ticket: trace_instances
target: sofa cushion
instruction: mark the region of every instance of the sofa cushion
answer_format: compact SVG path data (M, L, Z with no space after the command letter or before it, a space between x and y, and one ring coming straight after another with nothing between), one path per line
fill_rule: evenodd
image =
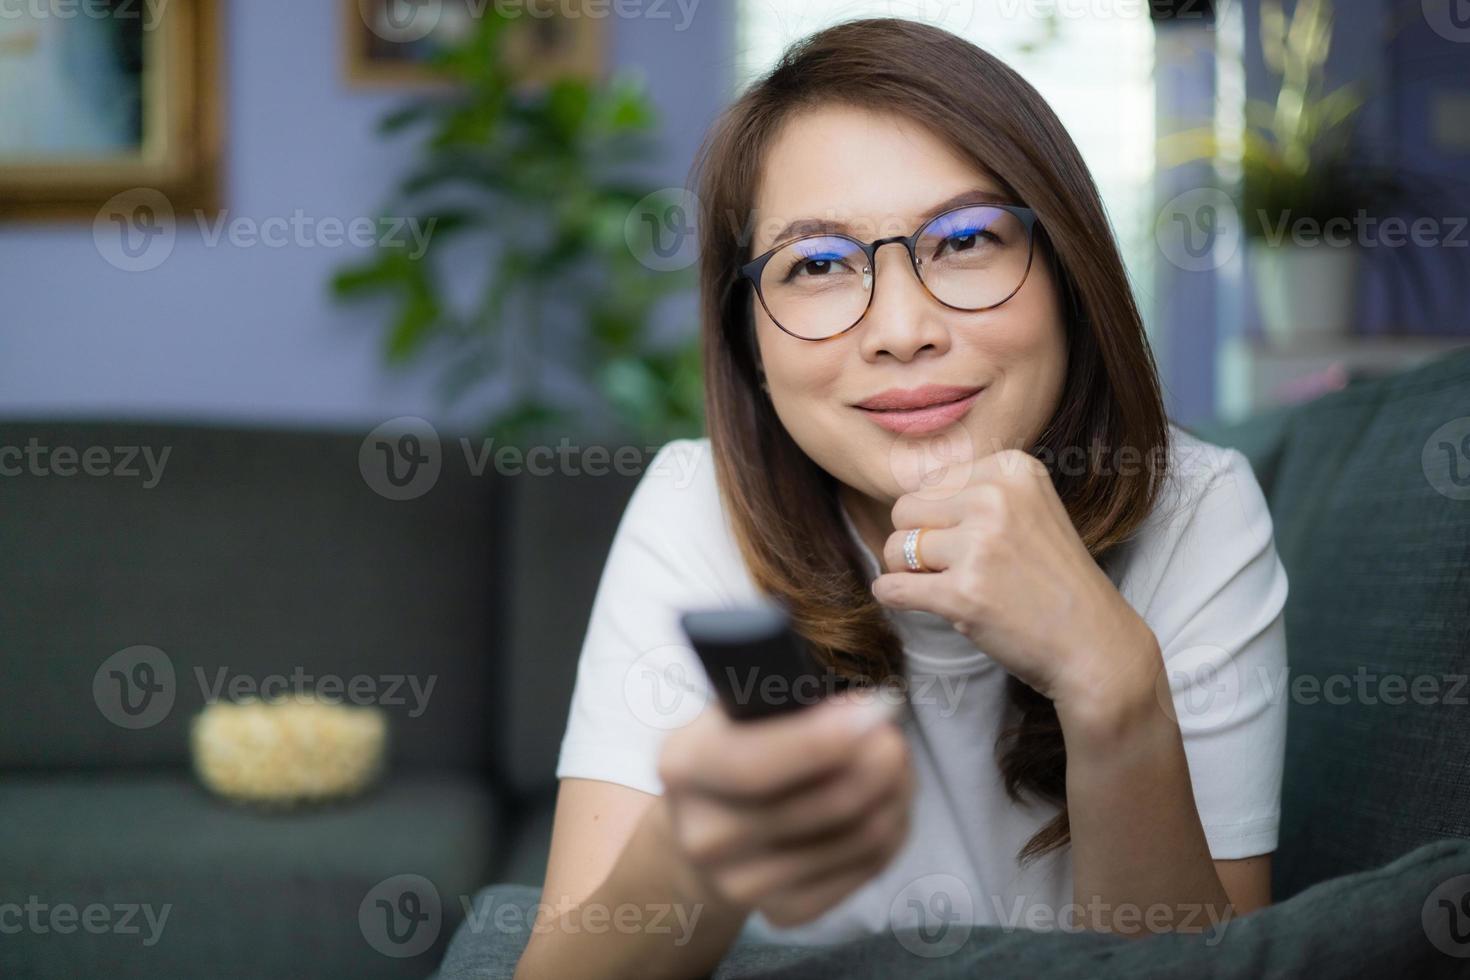
M187 723L209 697L310 687L328 678L358 687L342 696L375 702L391 715L390 750L396 760L432 767L487 766L492 758L490 696L496 628L501 624L500 548L494 516L502 484L491 467L476 476L448 432L440 434L440 474L417 498L390 499L370 484L362 466L380 462L364 431L341 433L122 423L13 421L0 426L0 584L5 606L0 633L0 669L7 679L0 705L0 767L42 768L183 765L187 758ZM104 666L113 655L137 647L156 647L173 671L171 702L162 716L136 728L113 723L98 698L118 698L113 669L161 688L163 673L134 674L138 660ZM80 464L95 449L91 474Z
M41 928L7 929L0 946L0 976L91 976L128 977L421 977L433 968L464 907L461 901L487 880L499 836L498 803L492 794L465 776L391 778L364 797L300 812L271 812L236 806L213 797L184 775L132 773L125 775L8 775L0 783L0 808L6 830L0 837L0 907L35 905ZM420 879L399 876L422 876L439 895L441 919L414 932L394 930L405 945L436 932L428 948L417 950L389 939L380 898L400 908L404 891L416 891L421 911L432 904ZM79 925L88 905L106 907L92 913L117 927L96 933Z
M1290 678L1281 696L1290 698L1280 846L1273 864L1278 899L1334 875L1376 866L1438 837L1470 837L1470 491L1470 375L1470 350L1393 377L1358 383L1283 414L1275 412L1231 426L1195 426L1197 435L1245 451L1254 465L1270 467L1268 493L1278 550L1290 580L1285 616Z

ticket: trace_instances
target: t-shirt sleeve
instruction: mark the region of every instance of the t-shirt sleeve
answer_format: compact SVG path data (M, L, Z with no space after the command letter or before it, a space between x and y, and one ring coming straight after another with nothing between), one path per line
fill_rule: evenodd
M1214 448L1217 464L1166 561L1149 618L1162 650L1171 703L1182 734L1197 808L1213 859L1239 858L1272 852L1277 846L1285 744L1287 659L1283 610L1288 590L1287 575L1275 549L1272 521L1264 495L1245 456L1237 450Z
M657 755L666 733L694 719L713 698L712 688L677 621L685 609L727 607L732 597L718 532L722 518L709 457L702 440L674 440L659 449L636 485L615 532L595 596L579 660L566 728L555 775L613 782L658 795L663 789L657 774Z

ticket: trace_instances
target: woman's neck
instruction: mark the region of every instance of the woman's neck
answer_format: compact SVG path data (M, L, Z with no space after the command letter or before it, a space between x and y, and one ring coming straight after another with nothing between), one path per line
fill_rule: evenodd
M882 565L884 548L894 529L891 518L892 504L869 497L844 484L839 487L839 501L846 511L859 534Z

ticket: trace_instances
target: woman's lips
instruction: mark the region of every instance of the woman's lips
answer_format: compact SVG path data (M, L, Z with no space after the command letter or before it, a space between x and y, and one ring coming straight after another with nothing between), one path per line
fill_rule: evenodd
M879 425L892 432L908 435L921 435L938 431L960 420L968 413L974 402L985 389L984 388L956 401L933 405L917 409L880 411L862 408L858 409Z

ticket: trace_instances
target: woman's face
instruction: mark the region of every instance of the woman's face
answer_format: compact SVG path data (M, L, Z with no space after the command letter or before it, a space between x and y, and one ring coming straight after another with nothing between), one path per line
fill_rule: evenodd
M796 443L821 467L851 489L888 508L901 494L938 484L920 477L944 463L945 481L963 480L964 462L1006 448L1029 448L1056 410L1067 365L1065 331L1054 282L1038 246L1022 287L1001 306L982 312L963 312L940 305L918 280L901 243L879 248L874 270L872 303L863 319L848 332L816 343L782 332L752 295L758 345L775 411ZM847 232L862 241L913 233L941 202L972 191L1001 195L1002 189L923 126L896 115L846 107L809 110L790 118L777 134L762 167L752 257L794 236L780 233L792 220L821 219L845 223ZM890 431L857 403L889 389L910 389L929 384L983 388L962 418L923 433Z

